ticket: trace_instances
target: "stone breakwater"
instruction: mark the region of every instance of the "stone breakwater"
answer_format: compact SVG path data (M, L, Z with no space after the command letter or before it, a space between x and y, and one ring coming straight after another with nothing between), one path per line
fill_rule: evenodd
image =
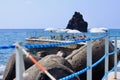
M72 49L61 47L61 48L59 47L43 49L32 49L32 52L36 53L38 55L34 56L34 58L47 69L49 73L50 73L57 79L64 77L82 69L86 67L86 63L87 45L83 45L81 48L81 46L74 48L76 49ZM25 70L25 74L28 74L24 76L24 80L50 80L46 75L33 64L30 60L30 59L25 56L24 55ZM92 63L96 62L98 60L104 55L105 51L105 47L104 43L105 43L104 39L103 39L96 41L92 42ZM8 63L4 73L3 80L11 80L15 79L16 76L14 75L16 74L15 71L15 54L13 54L10 59ZM91 80L101 80L104 74L104 61L101 62L101 63L94 68L93 69L93 79ZM83 74L78 76L77 76L71 79L72 80L86 80L86 73ZM114 63L114 59L113 55L109 57L109 69L111 69L113 67ZM114 47L110 41L109 43L109 52L112 52L114 49ZM118 56L118 60L120 60L120 56ZM118 55L120 55L119 53Z

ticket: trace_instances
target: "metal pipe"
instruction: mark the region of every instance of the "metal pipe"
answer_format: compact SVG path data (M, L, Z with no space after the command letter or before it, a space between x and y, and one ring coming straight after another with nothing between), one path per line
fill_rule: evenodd
M117 37L115 37L115 47L114 51L115 49L114 61L114 65L117 65ZM117 79L117 68L115 68L114 73L114 78Z
M92 43L91 34L90 33L86 36L91 40L87 42L87 66L91 66L92 64ZM92 80L92 67L91 69L87 71L87 80Z
M105 54L107 55L105 59L105 75L108 71L109 66L108 68L109 65L109 55L108 57L109 49L109 44L108 33L106 33L105 42ZM106 80L108 80L108 77L106 77Z
M20 43L16 43L15 45L16 53L16 80L23 80L23 73L25 70L23 58L23 56L22 52L18 46L19 44L20 46Z

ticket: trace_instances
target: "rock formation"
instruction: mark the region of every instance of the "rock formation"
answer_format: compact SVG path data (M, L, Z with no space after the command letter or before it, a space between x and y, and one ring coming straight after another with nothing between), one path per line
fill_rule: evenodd
M68 61L72 66L75 71L75 72L81 70L85 68L87 63L86 61L87 59L86 54L87 56L87 45L82 46L80 49L79 49L72 51L74 52L65 58L68 60ZM100 39L102 40L94 41L92 44L92 64L99 60L104 54L105 52L105 41L104 39ZM93 77L92 75L92 80L97 80L95 79L100 80L101 80L101 79L104 75L104 59L102 62L95 67L93 68L92 73ZM109 58L109 69L111 69L113 67L114 63L114 55L111 55ZM112 52L114 49L114 47L110 41L109 46L109 52ZM86 80L86 73L85 73L81 75L80 74L80 79L82 80ZM120 60L120 57L118 57L118 60ZM120 55L119 53L118 55Z
M65 76L69 75L73 73L73 70L71 69L73 69L71 65L69 64L67 60L66 60L62 57L55 55L50 55L43 57L40 61L39 59L39 63L43 65L51 75L55 77L57 79L59 79ZM52 79L48 78L46 74L41 71L38 67L35 66L37 65L33 65L33 66L26 70L25 73L26 74L28 74L28 76L26 76L25 75L24 80L50 80ZM70 79L73 80L80 80L79 77L74 77L76 78Z
M78 13L80 12L75 12L72 18L72 20L71 18L66 28L67 29L73 29L78 30L82 32L87 32L87 28L88 24L86 21L84 21L82 14Z
M10 58L10 59L7 65L4 73L3 80L13 80L14 79L16 75L15 76L16 72L15 65L16 61L15 63L16 60L15 59L16 55L14 53ZM23 58L24 58L25 70L32 66L34 64L29 58L24 55ZM36 57L34 57L37 61L41 59L37 57Z

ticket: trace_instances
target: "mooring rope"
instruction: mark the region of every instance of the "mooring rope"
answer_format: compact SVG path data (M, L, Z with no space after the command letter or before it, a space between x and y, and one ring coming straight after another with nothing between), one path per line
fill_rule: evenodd
M89 38L82 40L78 40L67 42L62 42L54 43L50 43L46 44L48 43L42 44L27 44L23 45L24 47L29 48L42 48L55 47L61 46L70 45L77 44L82 42L86 42L90 40ZM15 45L9 45L5 46L0 46L0 49L10 49L13 48L11 49L15 48ZM92 38L93 42L95 40L98 40L104 38L106 36L103 36L99 38Z

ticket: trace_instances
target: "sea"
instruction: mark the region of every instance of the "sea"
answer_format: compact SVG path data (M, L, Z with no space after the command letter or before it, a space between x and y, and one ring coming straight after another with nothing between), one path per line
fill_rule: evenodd
M51 32L47 31L46 31L43 29L0 29L0 46L6 46L15 44L17 42L22 42L22 44L26 44L25 38L32 37L43 37L43 36L47 38L51 38L50 37ZM4 77L3 76L3 73L5 69L6 65L7 64L10 57L14 52L15 54L15 49L0 49L0 78ZM110 36L115 36L115 35L120 37L120 29L109 29L109 32ZM120 38L118 38L118 46L120 49L120 40L119 40ZM115 39L113 38L115 37L111 37L111 40ZM54 34L53 32L52 34ZM56 36L56 33L55 34Z

